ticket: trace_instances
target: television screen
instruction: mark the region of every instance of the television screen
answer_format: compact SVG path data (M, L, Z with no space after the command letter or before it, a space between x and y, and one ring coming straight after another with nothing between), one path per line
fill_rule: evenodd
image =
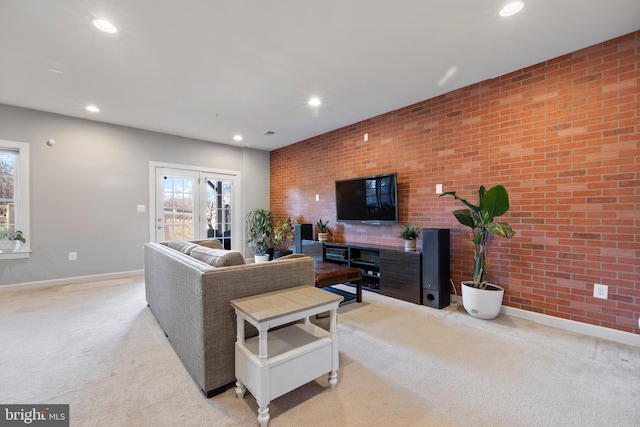
M337 218L337 222L356 222L372 224L389 224L398 222L397 196L397 173L387 174L344 180L335 181Z

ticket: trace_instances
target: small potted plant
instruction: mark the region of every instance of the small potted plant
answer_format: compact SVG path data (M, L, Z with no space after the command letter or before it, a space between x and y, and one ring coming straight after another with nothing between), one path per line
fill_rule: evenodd
M483 186L479 186L479 200L478 205L474 205L457 195L455 191L448 191L439 196L450 195L468 207L464 209L454 210L453 214L460 224L467 226L471 229L473 238L471 239L475 246L474 271L473 281L462 281L462 292L463 306L471 316L483 319L492 319L498 315L501 307L505 288L485 281L486 267L486 258L488 239L491 234L501 237L510 238L516 234L508 223L494 221L495 218L505 214L509 209L510 205L507 191L503 185L496 185L488 190Z
M0 227L0 252L11 252L15 251L18 247L19 242L26 243L26 240L23 236L23 234L21 230L8 229L4 227Z
M272 243L273 221L271 211L264 209L254 209L247 214L246 219L246 227L247 237L246 242L251 248L255 249L255 262L258 263L269 261L269 249Z
M405 242L405 251L416 251L416 242L422 229L409 223L406 223L402 228L400 232L400 236Z
M321 220L323 219L319 219L316 225L317 225L318 229L318 241L323 242L328 241L329 235L332 235L332 233L328 226L329 221L326 222L326 223Z
M291 243L294 238L294 228L289 216L285 221L276 224L273 229L274 258L278 258L292 253L290 249Z

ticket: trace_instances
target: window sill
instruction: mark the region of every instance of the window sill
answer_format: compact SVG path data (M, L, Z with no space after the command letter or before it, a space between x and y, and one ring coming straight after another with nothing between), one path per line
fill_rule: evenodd
M0 260L11 259L21 259L30 258L31 251L29 250L21 250L23 251L7 252L0 252Z

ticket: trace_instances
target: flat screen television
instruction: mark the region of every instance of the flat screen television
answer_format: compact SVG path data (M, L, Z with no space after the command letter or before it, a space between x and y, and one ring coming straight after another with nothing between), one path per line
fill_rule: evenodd
M397 183L397 173L386 174L336 181L335 186L337 218L337 222L355 222L367 224L398 224Z

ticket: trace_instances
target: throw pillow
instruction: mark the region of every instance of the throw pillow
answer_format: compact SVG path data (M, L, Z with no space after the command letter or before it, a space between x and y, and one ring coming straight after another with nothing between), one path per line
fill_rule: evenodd
M222 244L219 240L215 239L210 239L206 240L197 242L198 245L211 248L214 249L224 249L223 245Z
M239 251L235 251L215 249L199 246L198 245L192 249L190 255L194 258L206 263L214 267L221 267L246 264L243 256Z
M170 241L166 244L171 248L177 250L185 254L189 255L192 249L199 246L194 243L186 241L182 241L178 240L179 241Z

